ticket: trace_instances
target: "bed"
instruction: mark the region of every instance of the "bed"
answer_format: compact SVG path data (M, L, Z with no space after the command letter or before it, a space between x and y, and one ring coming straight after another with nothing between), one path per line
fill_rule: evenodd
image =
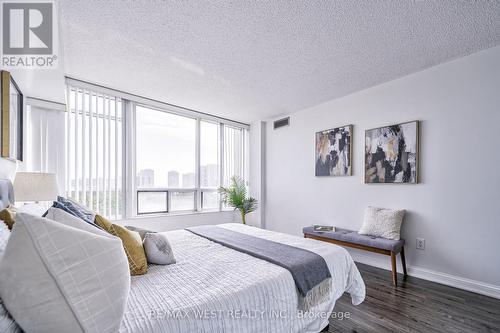
M365 285L350 255L344 248L314 240L302 238L239 224L218 224L222 228L311 251L323 257L331 274L332 288L326 300L305 311L300 308L298 292L293 277L287 269L209 240L186 230L180 230L165 232L173 249L177 262L168 266L150 265L147 275L131 276L131 287L127 302L127 307L120 326L120 333L189 332L318 332L328 325L328 319L334 308L336 300L345 292L350 294L353 304L357 305L363 301L365 296ZM10 181L0 179L0 206L5 207L14 201L12 187Z
M309 250L320 255L325 259L332 276L332 289L327 301L319 304L306 312L299 309L297 291L291 274L284 268L231 249L184 230L171 231L165 233L170 241L177 260L176 264L165 266L151 265L147 274L142 276L133 276L127 309L123 319L120 332L299 332L318 332L328 325L328 318L333 310L337 299L345 292L350 293L353 304L357 305L363 301L365 296L365 285L349 253L341 247L307 239L238 224L221 224L220 227L262 238Z

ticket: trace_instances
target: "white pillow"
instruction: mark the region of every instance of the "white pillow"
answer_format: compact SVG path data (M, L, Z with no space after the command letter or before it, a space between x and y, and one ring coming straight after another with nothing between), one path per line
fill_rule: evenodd
M96 232L90 232L70 227L51 220L18 212L3 258L0 262L0 295L7 309L25 332L118 332L130 289L130 276L128 262L120 240L116 238L105 237Z
M4 251L8 242L10 235L10 231L7 226L3 221L4 220L0 220L0 259L2 258L3 254Z
M21 329L10 315L4 306L1 297L0 299L0 332L5 333L22 333ZM2 256L9 239L10 231L4 222L0 219L0 261Z
M19 326L10 315L7 311L3 304L2 300L0 298L0 332L5 333L22 333L22 329Z
M46 212L48 207L46 206L49 204L35 203L28 203L17 206L16 207L16 212L20 212L30 214L30 215L41 216Z
M405 214L405 210L396 210L373 207L366 207L363 224L358 234L368 235L395 240L400 240L400 231L402 222Z
M161 265L165 265L172 264L176 262L174 256L171 246L167 238L164 234L160 233L146 233L144 238L143 245L146 256L149 263Z
M59 222L68 226L93 233L108 237L115 237L107 232L95 226L93 226L79 218L66 212L61 209L52 207L48 209L46 217L48 219Z

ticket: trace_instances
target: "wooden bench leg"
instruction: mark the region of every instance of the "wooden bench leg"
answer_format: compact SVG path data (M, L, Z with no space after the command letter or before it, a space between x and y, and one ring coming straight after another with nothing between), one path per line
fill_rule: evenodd
M397 274L396 257L396 253L391 251L391 257L392 275L393 284L396 288L397 286Z
M404 247L403 247L400 254L401 256L401 260L403 268L404 277L407 277L407 271L405 257Z

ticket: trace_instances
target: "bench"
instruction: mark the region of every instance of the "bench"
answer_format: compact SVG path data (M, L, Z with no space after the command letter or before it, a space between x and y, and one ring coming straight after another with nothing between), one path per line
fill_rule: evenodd
M397 278L396 255L400 253L404 276L406 277L407 273L404 250L404 239L397 240L393 240L365 235L361 235L354 231L344 229L336 228L336 231L314 231L313 227L304 227L303 229L304 237L318 240L335 244L386 255L390 256L391 258L392 275L393 285L397 287Z

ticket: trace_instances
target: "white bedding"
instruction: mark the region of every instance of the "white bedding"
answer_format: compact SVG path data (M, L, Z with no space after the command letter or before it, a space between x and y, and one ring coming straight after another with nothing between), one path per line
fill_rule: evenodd
M357 305L363 301L365 296L365 285L351 257L346 250L338 246L322 242L269 231L237 224L222 224L221 227L309 250L324 257L332 274L332 290L329 301L320 304L307 313L299 311L297 291L292 276L286 269L237 251L230 249L184 230L165 232L173 248L177 263L172 265L164 266L151 265L147 274L142 276L133 276L127 309L122 322L120 332L242 332L319 332L327 323L336 301L345 291L351 294L353 304Z

